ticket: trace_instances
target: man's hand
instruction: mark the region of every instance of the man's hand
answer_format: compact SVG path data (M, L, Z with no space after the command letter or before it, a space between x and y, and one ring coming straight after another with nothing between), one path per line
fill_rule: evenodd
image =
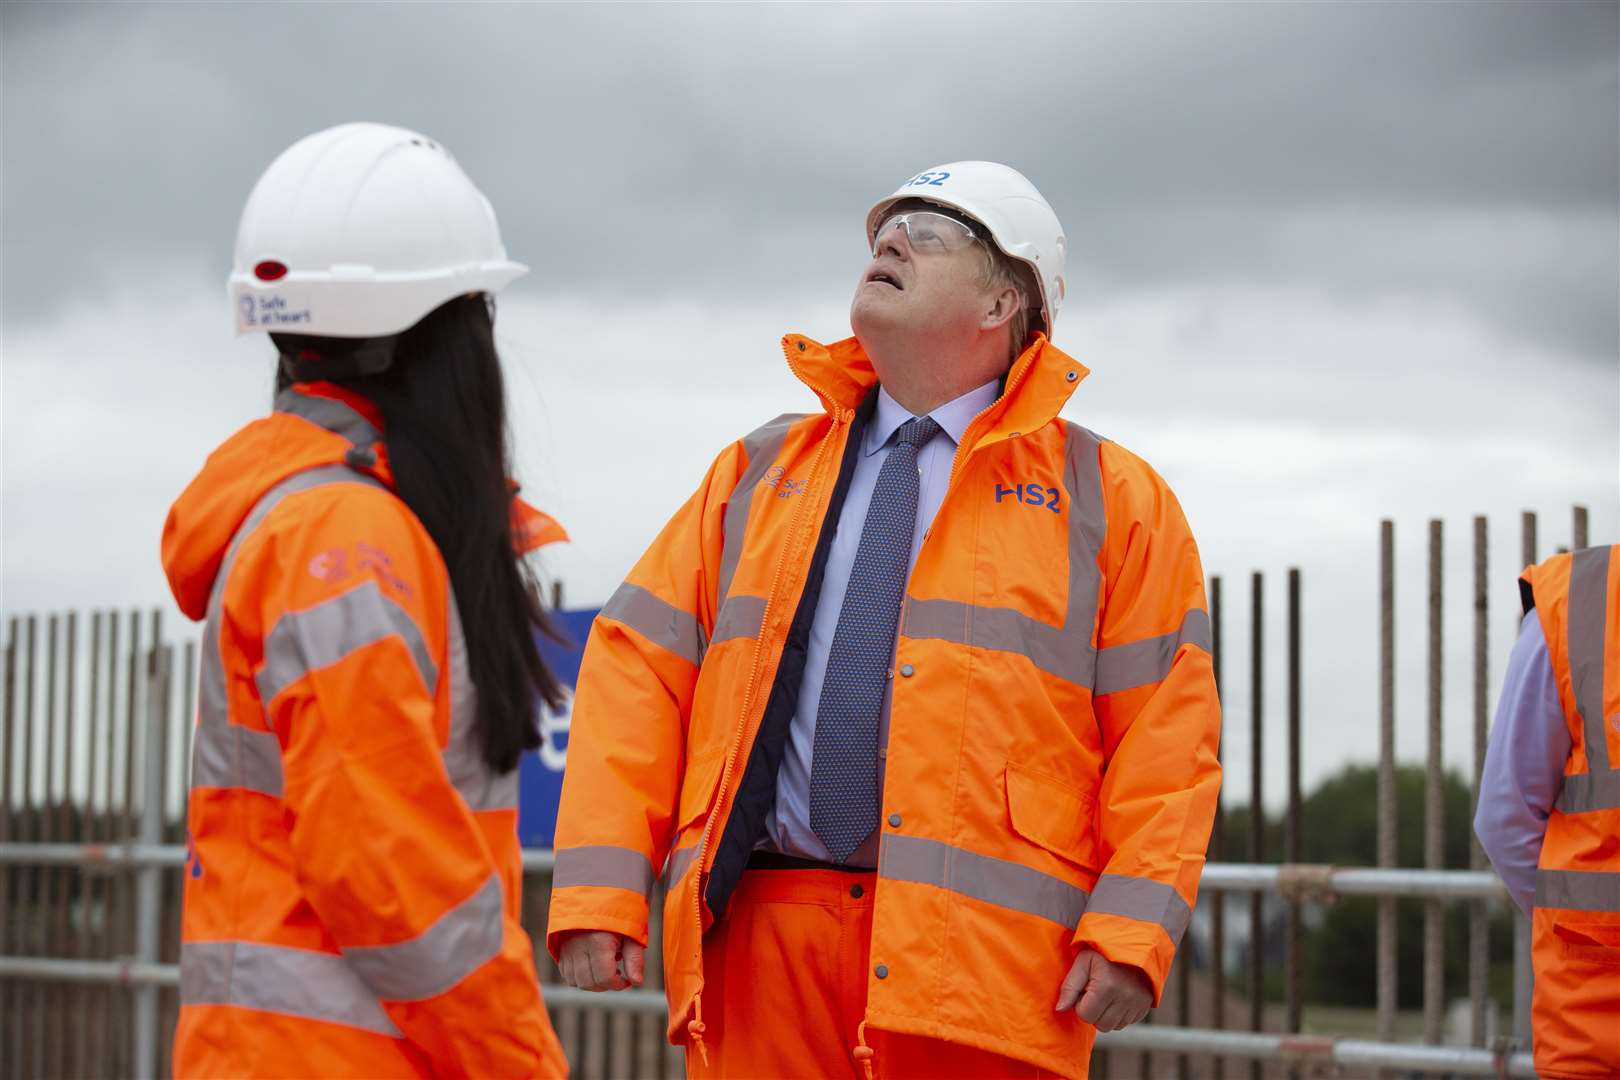
M591 931L577 931L564 938L560 945L558 964L561 975L568 985L587 991L615 991L643 985L646 948L635 940L613 932Z
M1143 1019L1152 1006L1152 988L1147 976L1136 967L1114 964L1095 951L1083 949L1077 957L1061 987L1055 1011L1063 1011L1076 1005L1079 1018L1104 1032L1120 1030Z

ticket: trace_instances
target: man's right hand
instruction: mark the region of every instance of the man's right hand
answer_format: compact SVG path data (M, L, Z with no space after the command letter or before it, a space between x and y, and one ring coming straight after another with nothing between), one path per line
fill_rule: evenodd
M644 979L645 947L633 939L613 932L593 931L577 931L563 938L559 948L558 966L564 981L570 986L593 992L622 990L641 986Z

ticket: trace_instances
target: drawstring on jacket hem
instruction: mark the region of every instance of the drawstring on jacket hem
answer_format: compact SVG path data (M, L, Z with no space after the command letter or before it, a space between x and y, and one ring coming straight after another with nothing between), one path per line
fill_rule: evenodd
M706 1046L703 1037L707 1027L701 1019L701 994L693 1000L694 1016L687 1026L687 1030L691 1044L698 1052L705 1068L710 1064Z
M857 1044L852 1051L853 1057L860 1062L864 1072L865 1080L875 1080L873 1061L876 1052L867 1044L865 1034L866 1022L862 1020L857 1029Z

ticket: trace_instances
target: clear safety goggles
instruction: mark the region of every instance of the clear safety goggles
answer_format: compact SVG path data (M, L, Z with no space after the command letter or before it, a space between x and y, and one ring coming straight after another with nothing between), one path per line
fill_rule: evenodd
M911 250L920 254L946 254L956 252L973 244L978 236L969 225L955 218L934 211L918 210L895 214L885 219L878 228L873 238L872 249L874 254L883 238L897 229L905 230Z

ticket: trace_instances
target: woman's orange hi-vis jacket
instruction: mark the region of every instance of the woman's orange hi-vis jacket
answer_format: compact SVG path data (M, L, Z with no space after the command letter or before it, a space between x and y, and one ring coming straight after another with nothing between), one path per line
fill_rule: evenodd
M1559 1079L1620 1076L1620 549L1619 545L1560 554L1524 572L1520 584L1527 612L1540 619L1571 742L1562 789L1549 817L1540 855L1532 922L1534 1059L1538 1075Z
M163 539L163 558L174 595L187 616L205 620L189 806L175 1073L200 1077L383 1076L563 1076L567 1068L542 1003L529 939L519 923L521 868L516 826L516 773L496 775L483 762L474 733L476 694L445 563L426 530L392 490L377 414L368 401L318 382L283 391L274 414L248 425L216 451L170 512ZM517 505L513 523L517 535L555 539L561 531L533 509Z
M1165 483L1136 456L1057 415L1086 370L1039 337L1011 367L1003 395L968 426L957 452L947 493L915 562L899 631L881 816L882 837L864 1019L873 1027L964 1043L1072 1076L1085 1075L1094 1029L1054 1006L1062 979L1081 947L1145 971L1158 995L1191 915L1217 799L1219 717L1200 559L1180 508ZM548 943L570 930L609 930L646 941L650 884L661 867L669 883L663 926L672 1039L702 1044L702 930L723 915L772 803L826 557L864 427L876 401L873 367L852 339L828 347L793 335L783 342L791 370L820 397L824 412L775 420L727 448L603 610L588 641L575 703L557 837Z

